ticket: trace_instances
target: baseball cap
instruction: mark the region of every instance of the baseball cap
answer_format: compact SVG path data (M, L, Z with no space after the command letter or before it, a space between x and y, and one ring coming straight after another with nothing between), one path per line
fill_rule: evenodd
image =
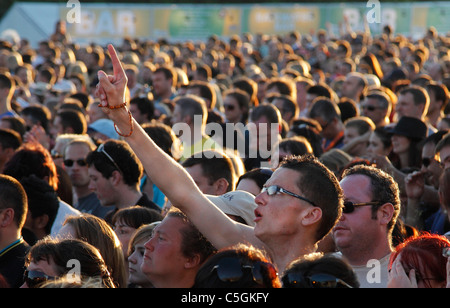
M119 135L118 134L115 130L113 121L109 119L99 119L88 126L88 131L93 131L98 132L106 136L111 139L119 139Z
M254 211L257 206L255 202L255 197L248 192L239 190L231 191L219 196L210 195L206 195L208 199L216 205L220 209L226 214L237 216L241 217L249 226L256 226L254 221L255 217Z

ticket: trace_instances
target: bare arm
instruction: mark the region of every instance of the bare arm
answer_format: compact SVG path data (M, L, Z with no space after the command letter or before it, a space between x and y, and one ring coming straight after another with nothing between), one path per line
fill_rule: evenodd
M219 209L206 198L183 167L160 149L138 124L133 118L134 132L126 140L141 161L148 175L154 184L156 184L174 205L184 212L197 227L211 242L218 249L241 242L248 242L260 248L262 243L254 236L253 228L237 223L230 219ZM100 97L101 105L110 119L112 119L123 134L129 134L131 125L126 108L110 109L112 107L122 105L127 79L113 46L109 44L108 49L110 53L114 69L114 76L107 76L103 71L99 72L99 86L96 94Z

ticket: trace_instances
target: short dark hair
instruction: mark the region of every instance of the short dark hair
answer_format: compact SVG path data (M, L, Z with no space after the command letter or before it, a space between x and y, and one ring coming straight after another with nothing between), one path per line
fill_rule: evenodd
M414 85L405 88L401 90L399 94L402 95L409 93L413 95L413 100L415 105L418 105L423 104L427 106L429 105L429 96L425 89L424 88L419 86Z
M88 165L93 166L106 178L110 178L115 170L119 171L122 175L125 183L129 186L137 186L143 174L143 167L141 162L131 148L125 141L119 140L109 140L103 144L103 150L114 160L114 164L103 152L99 152L98 149L89 153L86 159Z
M442 112L443 111L448 103L449 99L449 92L446 86L442 84L435 83L431 83L425 86L427 92L433 92L435 96L436 101L442 101L443 103L441 107Z
M145 114L148 121L152 120L154 116L154 111L155 109L153 101L151 100L147 97L136 97L130 100L130 105L135 104L140 112L143 114Z
M172 207L170 211L167 213L166 217L172 217L180 219L185 222L185 226L180 230L182 236L181 247L181 251L183 255L187 257L191 257L196 254L200 254L200 264L204 262L209 257L217 251L217 250L197 228L182 211Z
M22 144L22 145L9 160L4 167L3 173L12 176L20 181L24 177L34 174L39 178L43 179L47 179L48 183L57 191L59 182L56 166L49 152L39 143L32 143L28 142Z
M58 112L56 116L60 117L63 128L67 128L70 127L73 129L73 133L76 134L86 134L87 130L87 123L86 118L84 114L78 111L70 109L63 109Z
M346 261L331 254L325 255L314 253L298 259L292 262L287 268L281 277L282 283L284 288L295 288L296 286L289 283L289 275L299 275L306 277L316 274L328 274L340 279L354 288L358 288L360 285L359 281L352 268ZM299 288L304 286L298 284Z
M0 143L2 147L2 148L6 149L7 148L11 148L15 150L20 147L22 143L22 139L19 133L13 130L9 129L0 129Z
M51 119L51 114L50 110L46 107L42 105L34 105L26 107L21 111L21 115L30 117L31 120L33 124L37 124L41 125L43 129L47 132L49 128L49 123Z
M231 160L227 155L216 150L209 150L207 151L203 151L200 156L199 153L197 153L186 159L182 164L183 167L191 167L196 165L200 165L202 169L203 173L208 179L210 185L223 177L229 184L227 191L230 191L234 189L235 178L235 174L233 164Z
M46 234L50 234L52 226L57 215L59 207L59 202L57 193L45 180L37 178L34 174L29 176L21 179L20 183L21 183L26 192L28 200L28 209L31 214L31 218L36 218L44 215L48 215L48 221L45 230Z
M195 80L190 82L188 88L191 89L199 89L201 98L207 99L211 102L210 107L210 109L214 109L214 108L216 104L216 93L212 85L207 82L199 80Z
M180 106L181 110L182 116L190 116L194 121L194 116L199 115L202 117L202 123L206 123L208 113L207 112L205 101L201 98L197 96L193 95L185 95L176 97L173 101L174 104Z
M322 209L322 220L316 234L316 240L319 241L328 234L337 222L341 215L343 206L343 193L336 176L312 154L307 154L302 156L291 156L281 162L280 168L287 168L299 172L300 174L296 181L297 186L304 196L313 202Z
M318 117L319 117L328 122L334 119L339 119L341 122L341 114L339 109L337 105L330 99L323 97L317 97L313 102L313 104L310 111L310 117L314 119Z
M372 166L358 165L347 169L343 173L342 178L352 175L364 175L370 178L372 189L372 197L377 201L384 203L389 203L393 205L395 212L391 220L387 226L388 232L392 232L398 216L400 212L401 203L400 198L400 191L397 183L390 175L378 168ZM372 206L372 218L376 218L375 214L379 208Z
M158 211L142 206L137 205L130 207L124 208L117 211L112 218L112 225L119 221L122 222L128 226L132 227L136 229L143 225L152 223L158 221L162 221L163 217Z
M14 220L18 228L21 229L25 222L27 214L28 208L28 201L26 193L22 185L14 178L8 175L0 174L0 209L12 208L14 211Z
M246 179L250 179L254 181L260 189L262 189L264 185L271 176L273 172L271 169L265 168L255 168L251 170L246 172L239 177L237 184L238 185L241 180Z

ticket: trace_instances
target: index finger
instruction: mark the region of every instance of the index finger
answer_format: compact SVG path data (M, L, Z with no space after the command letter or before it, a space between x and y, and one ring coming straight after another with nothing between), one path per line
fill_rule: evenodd
M114 76L117 77L121 76L125 76L125 73L122 66L115 49L113 45L111 44L108 45L108 50L110 54L111 58L111 61L113 66Z

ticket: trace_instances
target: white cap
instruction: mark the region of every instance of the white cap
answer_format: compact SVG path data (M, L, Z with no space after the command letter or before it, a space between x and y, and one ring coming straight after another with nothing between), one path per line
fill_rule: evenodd
M248 192L239 190L235 190L237 191L232 191L219 196L210 195L206 195L208 199L212 202L226 214L237 216L241 217L249 226L256 226L254 221L255 217L254 211L257 206L255 202L255 197Z

